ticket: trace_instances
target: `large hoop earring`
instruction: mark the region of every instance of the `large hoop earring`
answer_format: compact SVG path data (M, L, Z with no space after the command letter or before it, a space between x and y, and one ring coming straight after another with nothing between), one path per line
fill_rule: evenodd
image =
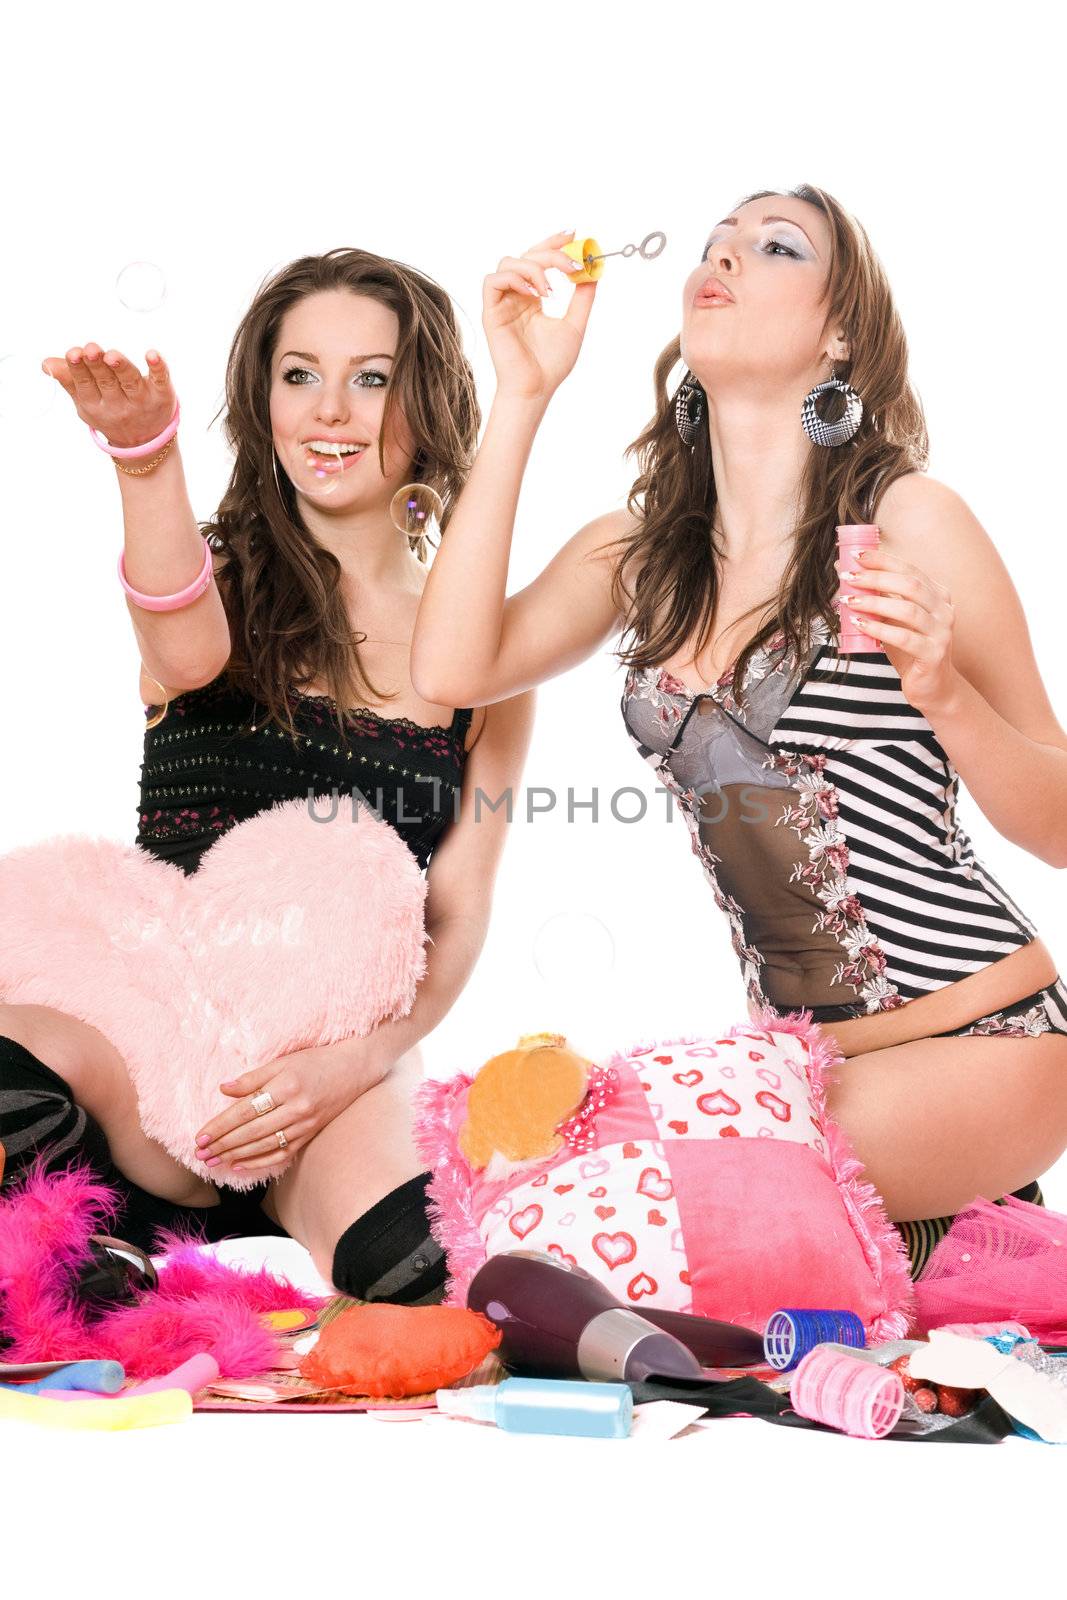
M163 694L163 700L162 709L154 716L146 720L144 725L147 730L158 726L165 718L169 705L169 699L165 686L156 678L148 673L142 659L141 666L148 678L159 686ZM146 705L145 710L149 709Z
M689 371L676 393L674 405L676 427L683 444L692 449L705 415L706 395L698 380Z
M274 478L280 500L284 506L286 503L284 494L277 469L277 454L272 444L271 456Z
M834 447L849 441L859 429L864 411L862 399L856 390L845 380L834 375L810 390L802 405L801 421L806 434L813 444L826 447ZM840 419L830 423L824 421L817 412L818 398L828 391L841 392L845 398L845 409Z

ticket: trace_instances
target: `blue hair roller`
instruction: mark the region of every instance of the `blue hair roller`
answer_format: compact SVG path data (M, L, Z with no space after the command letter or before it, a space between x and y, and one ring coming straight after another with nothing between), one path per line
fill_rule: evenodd
M865 1326L856 1314L848 1310L833 1310L788 1308L776 1311L769 1319L764 1334L764 1352L767 1363L779 1371L791 1371L809 1351L819 1344L827 1342L843 1344L855 1348L866 1348Z

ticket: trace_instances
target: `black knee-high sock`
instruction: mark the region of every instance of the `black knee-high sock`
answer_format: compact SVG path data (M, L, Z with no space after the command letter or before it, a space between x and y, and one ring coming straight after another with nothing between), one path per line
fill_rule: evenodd
M43 1152L48 1172L64 1168L77 1157L86 1160L102 1174L111 1167L110 1152L105 1135L97 1122L75 1101L68 1083L18 1041L0 1034L0 1139L5 1151L4 1184L8 1184Z
M431 1173L425 1172L395 1188L347 1228L335 1247L331 1276L338 1291L360 1301L384 1301L408 1305L438 1303L444 1298L447 1270L444 1254L430 1231L426 1207L426 1187Z

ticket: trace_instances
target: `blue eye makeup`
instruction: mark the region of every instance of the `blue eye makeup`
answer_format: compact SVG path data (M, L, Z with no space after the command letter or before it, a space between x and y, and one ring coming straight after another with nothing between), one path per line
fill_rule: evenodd
M758 246L761 252L770 255L781 253L796 260L804 259L802 253L784 240L773 238ZM706 261L713 242L710 238L705 247L702 260Z
M387 375L373 369L363 369L355 376L360 387L369 388L380 388L385 386L389 380ZM306 380L313 380L316 375L306 368L297 367L285 370L282 375L282 381L293 386L304 386ZM376 380L369 383L363 383L363 379Z

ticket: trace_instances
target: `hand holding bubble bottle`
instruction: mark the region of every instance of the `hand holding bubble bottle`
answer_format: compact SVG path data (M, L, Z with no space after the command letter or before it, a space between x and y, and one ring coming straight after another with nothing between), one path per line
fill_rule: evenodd
M880 534L877 525L838 525L836 529L838 540L838 558L837 565L841 586L835 602L840 610L840 629L837 647L839 654L880 652L882 645L862 628L845 599L856 599L859 593L847 580L848 572L859 570L858 561L861 550L878 548Z

